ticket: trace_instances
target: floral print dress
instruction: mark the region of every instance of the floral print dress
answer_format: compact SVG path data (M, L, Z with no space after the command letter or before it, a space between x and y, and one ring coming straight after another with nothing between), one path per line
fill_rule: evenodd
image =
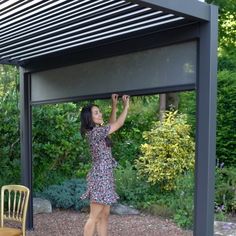
M114 180L113 173L113 168L116 167L117 163L112 156L111 147L108 147L105 140L108 135L110 129L110 125L105 126L95 127L91 130L86 133L90 147L92 158L92 167L87 176L87 190L81 197L82 200L87 198L90 199L90 202L94 202L102 204L109 205L116 203L119 198L115 190Z

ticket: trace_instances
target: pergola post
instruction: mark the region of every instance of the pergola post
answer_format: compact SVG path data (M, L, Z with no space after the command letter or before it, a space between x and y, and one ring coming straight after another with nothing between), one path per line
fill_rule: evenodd
M27 224L26 226L28 230L33 229L33 200L32 193L33 195L32 188L32 111L30 101L30 87L31 89L30 80L30 73L28 73L22 68L20 68L20 121L21 129L20 133L21 149L21 183L26 186L31 190L29 201L27 219Z
M214 199L215 157L216 109L217 74L217 38L218 26L217 22L218 16L218 8L212 5L210 7L210 22L202 23L200 29L199 52L199 74L197 84L197 120L196 153L195 176L195 208L194 231L194 236L214 236Z

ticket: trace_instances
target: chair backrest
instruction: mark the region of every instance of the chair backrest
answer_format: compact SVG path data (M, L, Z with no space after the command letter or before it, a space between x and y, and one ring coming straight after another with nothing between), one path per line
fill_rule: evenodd
M22 231L25 232L25 227L26 217L29 199L30 190L26 187L21 185L6 185L1 187L1 227L5 226L4 225L4 220L20 222L22 225Z

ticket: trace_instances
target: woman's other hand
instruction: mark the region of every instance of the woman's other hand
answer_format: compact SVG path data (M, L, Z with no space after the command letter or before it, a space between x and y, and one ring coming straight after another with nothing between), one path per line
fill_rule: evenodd
M127 95L123 95L122 98L123 102L123 106L128 108L129 106L129 96Z

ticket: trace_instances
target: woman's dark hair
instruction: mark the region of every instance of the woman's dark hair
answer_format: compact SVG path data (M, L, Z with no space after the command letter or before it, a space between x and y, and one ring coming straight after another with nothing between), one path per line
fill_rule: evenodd
M82 108L81 115L80 114L81 126L80 131L82 136L84 137L87 131L92 130L95 126L95 124L92 119L92 107L96 106L97 108L97 106L93 104L90 104Z
M83 138L85 136L86 132L87 132L93 129L96 125L93 121L92 118L92 107L98 107L98 106L94 104L90 104L82 108L81 115L80 114L81 125L80 132ZM105 138L106 144L109 148L110 147L112 146L112 142L110 138L108 137Z

